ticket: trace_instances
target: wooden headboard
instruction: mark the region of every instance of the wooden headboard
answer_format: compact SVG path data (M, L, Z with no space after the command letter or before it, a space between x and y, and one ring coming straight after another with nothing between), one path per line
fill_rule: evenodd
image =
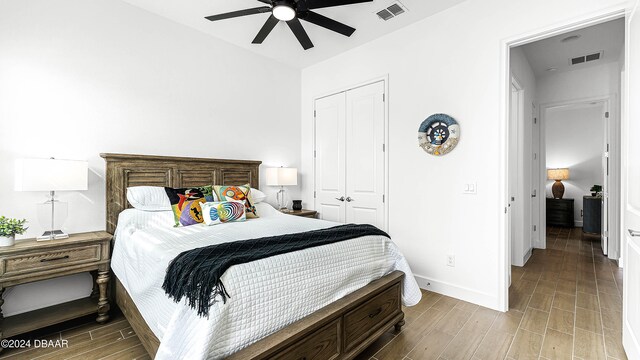
M130 207L126 198L126 189L131 186L152 186L185 187L198 186L211 184L220 185L236 185L250 183L253 188L259 188L259 167L262 161L235 160L139 155L103 153L99 155L106 160L106 231L113 234L115 230L120 212Z

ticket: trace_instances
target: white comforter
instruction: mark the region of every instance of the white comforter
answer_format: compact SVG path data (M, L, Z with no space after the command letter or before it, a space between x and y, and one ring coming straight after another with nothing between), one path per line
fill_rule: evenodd
M120 215L112 261L113 270L131 296L150 328L162 342L155 359L188 359L223 358L329 304L395 270L403 271L406 275L403 290L403 303L408 306L414 305L420 301L421 293L405 259L393 242L382 236L365 237L276 256L229 268L221 279L231 297L226 303L218 302L211 307L209 319L201 317L183 301L177 304L167 297L161 287L168 264L173 258L183 251L212 244L331 227L337 223L285 215L266 204L257 204L260 218L208 227L199 225L181 228L172 228L172 212L148 212L137 210L126 210Z

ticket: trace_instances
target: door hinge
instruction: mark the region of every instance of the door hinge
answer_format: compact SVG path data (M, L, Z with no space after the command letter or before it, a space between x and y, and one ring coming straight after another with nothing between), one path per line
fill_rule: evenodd
M506 215L507 211L507 207L504 208L504 212Z
M316 198L316 191L314 191L314 198Z
M382 198L383 204L385 201L385 196L383 193Z
M386 150L385 144L382 144L382 151L385 152Z
M314 155L313 155L315 159L317 156L317 152L318 151L314 150Z
M533 230L534 232L537 231L537 226L535 225L533 225Z
M537 153L533 153L533 159L536 160L537 160Z
M316 118L317 114L316 110L314 110L314 118Z
M605 112L605 118L609 118L610 117L610 113L609 112Z
M382 94L383 100L384 103L386 101L386 97L384 93Z
M537 124L537 119L538 118L534 117L534 124Z
M605 230L604 233L604 237L607 238L608 238L608 232L609 234L608 230Z

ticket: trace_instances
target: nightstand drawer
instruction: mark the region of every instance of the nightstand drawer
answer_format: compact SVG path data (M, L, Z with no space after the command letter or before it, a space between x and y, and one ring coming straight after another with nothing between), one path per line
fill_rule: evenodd
M80 247L44 252L36 252L7 257L1 259L0 267L0 276L4 277L21 274L40 271L52 268L56 268L94 262L101 260L101 244L94 244Z

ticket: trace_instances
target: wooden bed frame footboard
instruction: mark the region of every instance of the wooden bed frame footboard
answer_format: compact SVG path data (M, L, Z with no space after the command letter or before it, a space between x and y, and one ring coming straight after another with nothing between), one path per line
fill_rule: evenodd
M263 359L305 359L309 360L352 359L365 349L386 332L393 328L399 331L404 324L404 315L401 304L402 281L405 274L397 270L389 274L303 318L228 357L232 360ZM143 319L139 311L119 279L115 278L116 302L149 354L154 357L161 343Z
M401 292L404 273L395 271L360 289L232 355L229 359L292 359L299 360L352 359L391 328L398 330L404 325L404 315L401 304ZM114 233L117 223L118 215L129 206L126 199L126 189L130 186L157 186L186 187L207 184L235 185L249 183L255 188L259 188L259 171L260 161L234 160L119 154L100 154L106 161L106 208L107 232ZM150 329L121 282L114 276L116 302L150 355L154 357L161 343Z

